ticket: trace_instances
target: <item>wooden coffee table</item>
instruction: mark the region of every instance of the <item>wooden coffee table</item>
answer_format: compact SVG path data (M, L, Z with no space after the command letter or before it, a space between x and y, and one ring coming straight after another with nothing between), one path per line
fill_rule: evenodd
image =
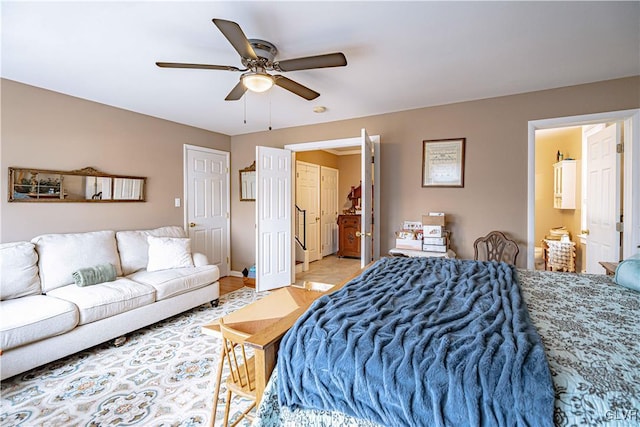
M224 324L236 330L252 335L245 342L254 349L254 354L256 378L256 407L260 402L267 382L275 366L278 348L280 341L285 334L316 299L343 286L348 280L341 284L328 289L312 283L305 288L291 286L277 290L265 297L223 317ZM220 336L219 325L217 321L202 327L202 333L209 335Z

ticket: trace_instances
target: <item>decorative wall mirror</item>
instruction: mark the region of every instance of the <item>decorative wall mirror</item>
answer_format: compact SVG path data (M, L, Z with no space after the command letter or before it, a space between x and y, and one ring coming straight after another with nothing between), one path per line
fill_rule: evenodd
M248 167L239 171L240 177L240 201L255 201L256 197L256 166L254 161L251 166Z
M146 177L113 175L102 172L90 167L72 171L63 171L9 167L9 187L8 198L9 202L145 202Z

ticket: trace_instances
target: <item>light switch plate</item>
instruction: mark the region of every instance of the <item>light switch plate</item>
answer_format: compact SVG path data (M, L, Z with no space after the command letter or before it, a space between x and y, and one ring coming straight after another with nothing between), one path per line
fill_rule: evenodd
M180 207L181 205L181 199L179 198L175 198L174 202L174 206L176 207Z

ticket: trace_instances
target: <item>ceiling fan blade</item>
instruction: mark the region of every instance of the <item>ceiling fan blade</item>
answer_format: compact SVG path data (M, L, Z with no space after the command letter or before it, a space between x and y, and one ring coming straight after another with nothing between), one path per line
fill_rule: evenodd
M258 59L258 58L244 33L238 24L234 22L221 19L215 19L214 17L213 22L227 39L242 58L253 59Z
M234 101L239 100L243 96L247 89L246 88L243 84L241 80L231 91L224 100L229 101Z
M203 64L177 63L165 62L156 62L156 66L164 68L178 68L201 69L215 70L238 71L247 71L245 70L240 70L239 68L232 66L213 65Z
M320 96L320 94L294 81L283 76L278 75L274 75L273 77L276 85L285 89L291 92L308 100L312 100Z
M318 68L339 67L347 65L347 60L343 53L337 52L339 53L334 53L286 60L274 62L273 67L275 69L283 72Z

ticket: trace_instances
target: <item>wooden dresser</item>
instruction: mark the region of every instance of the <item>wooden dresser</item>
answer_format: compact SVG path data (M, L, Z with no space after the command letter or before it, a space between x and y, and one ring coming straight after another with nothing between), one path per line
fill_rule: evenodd
M338 215L339 242L339 246L337 254L340 257L355 257L360 258L361 254L361 238L355 235L361 230L361 219L360 215Z

